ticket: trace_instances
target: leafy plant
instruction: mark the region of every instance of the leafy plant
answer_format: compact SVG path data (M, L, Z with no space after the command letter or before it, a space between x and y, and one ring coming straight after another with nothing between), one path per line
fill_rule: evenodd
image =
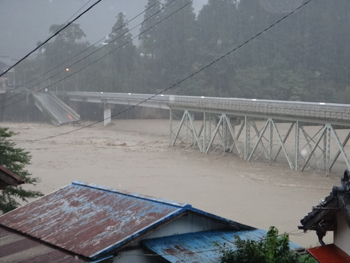
M34 185L40 181L39 178L31 177L31 175L25 168L26 165L30 164L30 160L31 158L30 154L21 148L17 148L15 143L10 140L10 139L15 133L7 128L0 128L0 165L1 165L10 170L19 176L24 179L25 183ZM26 190L21 186L14 187L12 186L8 186L2 191L0 191L0 211L4 213L8 212L20 206L19 200L27 202L31 198L35 198L43 195L40 191Z
M239 236L235 236L235 242L236 248L235 250L229 249L222 251L222 255L220 259L221 263L290 263L303 263L309 262L307 258L304 259L300 258L298 254L290 250L289 241L289 237L286 233L280 236L279 237L277 228L271 226L265 238L258 241L247 239L249 240L242 240Z

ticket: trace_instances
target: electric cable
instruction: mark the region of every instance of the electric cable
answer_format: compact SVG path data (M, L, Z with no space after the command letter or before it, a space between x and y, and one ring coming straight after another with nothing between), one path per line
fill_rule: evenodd
M237 46L208 64L184 78L170 86L142 101L125 109L114 114L107 118L103 118L103 119L73 130L55 135L50 136L39 139L31 140L25 140L21 142L34 142L41 141L69 134L94 125L102 122L107 119L123 114L123 113L132 109L146 102L163 93L168 90L169 90L191 78L201 72L207 68L220 61L232 53L244 46L272 28L305 6L313 0L307 0L307 1L281 18L275 22L241 44Z
M87 4L91 2L93 0L90 0L87 2L79 9L71 16L63 23L61 28L60 29L67 23L68 23L70 19L71 19L84 8ZM18 88L31 82L32 81L34 80L29 81L29 82L19 86L20 87L15 87L14 89Z
M12 69L19 64L28 57L36 51L53 38L69 26L78 19L85 14L103 0L97 0L97 1L84 11L75 18L70 22L57 31L34 49L28 53L28 54L23 57L17 62L2 73L0 74L0 78L1 77Z
M61 28L63 27L63 25L64 25L70 21L70 19L71 19L82 10L85 6L89 4L92 0L90 0L87 2L78 10L70 17L66 20L63 24Z
M117 47L106 54L100 58L92 62L84 67L69 75L53 83L38 90L39 91L41 91L54 85L73 76L87 68L106 57L117 50L118 50L134 40L136 38L145 33L159 24L184 8L193 2L193 0L190 0L190 1L172 13L157 22L157 23L143 31L128 41ZM107 46L107 45L98 49L74 63L69 66L71 67L77 64L86 58L97 52L101 49ZM109 43L107 44L113 43L113 42L137 27L147 20L145 20L126 32ZM27 98L23 98L4 106L0 108L0 110L1 110L8 107L13 105ZM163 10L166 6L163 7L163 8L159 10L154 14L150 17L148 19L152 18L155 15ZM65 69L63 69L56 74L54 76L65 71ZM174 0L169 3L170 4L177 0ZM32 94L28 95L32 97ZM10 98L15 97L14 95ZM40 82L41 83L44 81Z
M150 19L160 12L165 8L177 0L173 0L170 2L141 23L138 24L123 34L118 37L113 39L106 45L101 47L72 64L67 67L71 67L75 65L104 48L139 26L146 21ZM44 87L44 88L37 90L41 91L58 83L80 72L91 65L99 61L104 58L111 53L120 48L133 41L137 37L144 33L153 28L154 27L150 27L131 39L131 40L116 48L104 56L89 64L85 67L78 71L64 78L59 80L56 82ZM91 47L91 46L81 52L70 59L62 63L48 72L47 72L23 85L25 85L41 77L74 58L84 52ZM42 83L46 81L55 76L56 76L65 71L64 68L55 74L37 83L29 88L30 89L37 85ZM131 21L135 19L143 13L149 9L146 9L131 20L126 22L122 26L111 32L113 33L120 29L126 25ZM13 98L17 96L27 92L26 90L21 92L3 100L2 102ZM0 108L1 109L5 108L14 104L22 100L21 99L4 107ZM99 42L105 38L103 38L98 41L93 44L95 44Z
M24 86L42 77L43 77L59 67L70 61L81 54L105 39L105 37L103 37L86 48L77 54L65 61L46 72L35 78L34 78L27 82L15 88L16 89ZM126 26L126 25L140 16L150 9L160 1L156 1L155 3L137 15L131 19L127 21L122 25L116 29L111 32L112 33L113 33ZM62 72L63 70L35 84L40 84L46 81ZM21 94L27 92L25 91L21 91L23 92L14 95L1 101L0 102L11 99ZM176 0L173 0L161 9L162 10L163 9L170 4ZM124 34L119 37L112 40L111 42L113 42L125 34ZM149 18L144 20L143 23L155 15L156 13ZM29 89L33 88L35 86L31 86ZM95 52L90 54L89 55L93 54L97 52ZM75 64L73 64L68 67L70 67ZM86 4L84 6L88 4L86 2ZM101 48L97 50L97 51L101 49ZM86 57L82 58L85 59ZM130 32L130 30L127 31ZM81 10L77 11L78 12ZM79 62L82 60L78 61Z

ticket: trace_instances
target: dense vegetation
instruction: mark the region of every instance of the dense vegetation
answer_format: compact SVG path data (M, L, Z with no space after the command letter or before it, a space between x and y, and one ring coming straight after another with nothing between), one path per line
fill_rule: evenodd
M156 0L148 0L143 23L139 30L140 36L132 35L128 30L128 22L122 12L116 15L116 22L104 43L85 50L90 44L84 40L86 36L78 24L74 24L48 44L44 46L36 57L21 64L17 69L17 84L23 85L24 79L41 75L49 69L53 69L50 73L25 86L31 88L36 85L40 89L47 87L52 90L70 90L151 93L159 92L200 69L252 37L274 23L303 2L303 0L294 1L218 0L209 0L196 16L189 0L165 0L161 3ZM177 86L168 92L183 95L195 95L287 100L318 101L346 103L350 90L349 80L350 60L350 15L350 1L346 0L331 1L319 0L311 2L283 21L230 55ZM54 25L49 29L52 34L60 25ZM74 56L72 60L65 62Z
M314 259L308 256L306 257L301 257L295 252L290 250L289 242L289 238L287 234L278 235L278 230L274 227L270 227L270 228L265 238L257 241L248 239L249 240L243 240L236 235L235 240L236 250L226 249L222 250L222 255L220 259L220 263L283 263L312 263L316 262Z
M25 184L30 184L34 185L39 182L39 178L31 177L31 174L24 168L30 163L31 155L22 148L17 148L15 143L10 138L15 134L7 128L0 128L0 165L1 165L13 172L25 180ZM19 201L28 201L28 199L39 197L43 195L40 191L31 190L25 189L20 185L16 187L10 186L6 186L5 190L0 191L0 214L8 212L20 206Z

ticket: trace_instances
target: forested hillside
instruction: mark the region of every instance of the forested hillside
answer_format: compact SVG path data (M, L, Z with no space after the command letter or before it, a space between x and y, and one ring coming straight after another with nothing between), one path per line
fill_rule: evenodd
M204 67L265 29L286 15L305 1L242 0L238 2L230 0L209 0L196 16L190 0L165 0L161 3L155 0L148 0L143 22L136 33L129 32L130 27L129 20L123 13L116 14L116 21L108 37L102 42L88 48L92 44L85 41L85 35L77 23L73 25L41 49L39 55L21 64L16 70L16 83L26 88L48 89L53 91L68 90L115 92L154 93L165 89ZM347 103L350 96L350 0L317 0L309 3L267 31L226 57L168 91L173 94L287 100L317 101ZM55 32L59 25L53 25L50 29L51 33ZM40 77L32 83L25 84L34 77ZM43 74L50 70L50 74Z

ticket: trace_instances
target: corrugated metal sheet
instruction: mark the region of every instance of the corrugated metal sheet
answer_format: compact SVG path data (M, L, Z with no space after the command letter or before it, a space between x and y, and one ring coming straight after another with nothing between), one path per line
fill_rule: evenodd
M350 256L348 255L342 250L335 245L334 244L330 244L330 245L312 248L307 250L311 255L321 263L330 263L328 262L335 263L341 263L350 262Z
M192 233L174 236L151 239L142 241L142 244L154 252L160 255L170 262L189 262L194 263L219 262L219 256L220 258L222 248L235 249L234 240L235 242L234 236L236 235L243 239L247 239L258 240L266 236L266 231L261 229L254 230L234 231L216 231ZM301 247L291 242L291 248L294 249Z
M61 263L70 263L68 262L80 263L85 262L77 257L67 254L59 250L52 248L34 240L28 238L24 236L11 232L0 227L0 262L7 263L5 262L18 263L45 263L50 262Z
M181 204L134 195L94 185L85 184L80 182L73 183L55 192L0 217L0 225L19 231L48 243L86 257L95 259L120 246L150 229L159 225L164 221L176 216L184 211L189 205Z

